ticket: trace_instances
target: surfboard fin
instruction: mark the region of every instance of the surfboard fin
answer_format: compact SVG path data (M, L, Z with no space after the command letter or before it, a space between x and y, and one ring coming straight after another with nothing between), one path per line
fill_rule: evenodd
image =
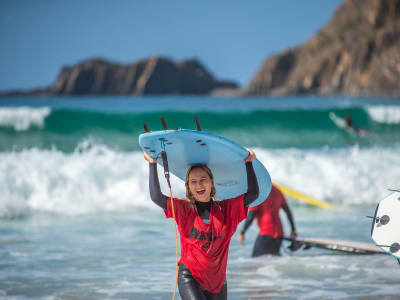
M371 218L373 219L375 223L379 223L381 225L385 225L389 223L390 219L390 217L386 215L381 216L383 217L378 217L366 216L367 218Z
M297 242L294 240L293 239L291 243L288 247L288 249L289 249L293 252L298 250L302 248L303 244L299 242Z
M144 123L143 122L143 127L145 132L147 133L151 131L150 130L148 126Z
M168 130L168 127L164 118L165 117L161 117L161 120L164 130Z
M196 115L195 119L196 125L198 131L202 131L199 121Z

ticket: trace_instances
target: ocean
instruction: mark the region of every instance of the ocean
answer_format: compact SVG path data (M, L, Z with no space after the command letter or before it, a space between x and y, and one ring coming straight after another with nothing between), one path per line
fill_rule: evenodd
M170 129L179 128L195 129L195 115L199 118L203 130L224 136L254 151L271 175L272 180L319 199L340 206L338 210L318 209L290 197L286 198L293 213L299 236L339 239L373 243L370 236L371 219L365 217L373 215L378 202L390 194L389 189L400 188L400 104L399 100L349 98L344 96L326 97L282 97L246 98L177 96L111 97L0 98L0 299L171 299L175 280L175 235L172 221L165 219L164 214L150 199L148 188L148 166L137 142L145 122L153 131L162 129L160 117L164 117ZM254 259L249 257L259 229L254 223L246 235L245 247L238 244L236 233L231 242L227 272L228 299L400 299L400 267L393 257L386 255L353 255L313 248L290 253L284 241L280 257L265 256ZM368 136L360 137L335 126L329 117L330 111L342 117L349 113L356 125L369 131ZM174 177L172 183L174 196L184 197L184 185ZM158 170L162 189L167 194L166 182ZM282 218L287 234L290 227L284 213Z

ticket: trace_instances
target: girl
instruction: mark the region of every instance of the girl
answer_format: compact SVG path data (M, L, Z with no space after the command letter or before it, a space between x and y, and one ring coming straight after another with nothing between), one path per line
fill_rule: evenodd
M176 222L179 230L181 242L181 257L179 261L178 282L179 292L183 300L190 299L227 299L226 269L228 256L229 243L239 223L246 218L249 204L258 198L259 191L257 180L252 163L256 156L252 150L248 150L249 154L245 161L248 185L248 189L246 193L233 198L215 202L214 197L216 193L213 175L210 169L205 164L197 164L190 167L187 171L185 183L186 189L186 199L173 198L173 204ZM161 192L157 171L156 159L144 153L144 157L149 163L150 173L149 182L151 200L163 209L167 218L173 218L171 200Z

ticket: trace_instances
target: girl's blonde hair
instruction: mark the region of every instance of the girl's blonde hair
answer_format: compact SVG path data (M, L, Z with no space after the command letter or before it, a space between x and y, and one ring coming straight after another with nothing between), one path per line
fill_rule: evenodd
M214 178L212 172L207 165L203 164L195 164L188 168L186 175L185 185L186 189L186 199L190 204L193 208L195 204L195 198L190 191L189 184L189 176L192 171L197 168L202 170L206 172L212 182L212 186L210 194L210 198L214 197L216 193L216 189L214 185Z

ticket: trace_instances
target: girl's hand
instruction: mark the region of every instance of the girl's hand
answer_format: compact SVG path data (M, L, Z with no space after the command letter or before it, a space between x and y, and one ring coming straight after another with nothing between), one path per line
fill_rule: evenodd
M249 162L253 162L253 161L256 157L255 153L251 149L247 149L247 150L249 154L249 156L245 159L245 163Z
M157 161L157 159L153 158L150 156L145 152L144 151L144 156L145 160L149 162L150 163L156 163Z

